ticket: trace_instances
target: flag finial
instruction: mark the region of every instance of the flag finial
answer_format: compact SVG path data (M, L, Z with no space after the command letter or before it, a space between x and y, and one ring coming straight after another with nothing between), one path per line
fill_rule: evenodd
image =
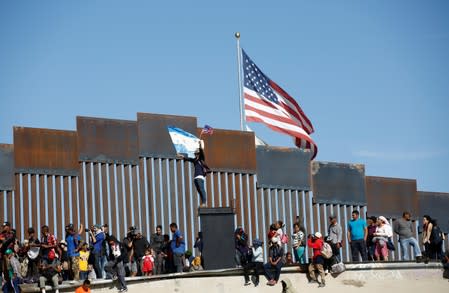
M235 36L238 40L240 38L240 34L241 33L237 32L236 31Z

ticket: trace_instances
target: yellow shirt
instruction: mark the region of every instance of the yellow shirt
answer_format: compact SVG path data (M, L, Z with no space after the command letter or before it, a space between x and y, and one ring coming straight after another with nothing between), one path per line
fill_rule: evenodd
M79 268L80 271L88 271L88 265L89 251L83 252L85 251L80 251Z

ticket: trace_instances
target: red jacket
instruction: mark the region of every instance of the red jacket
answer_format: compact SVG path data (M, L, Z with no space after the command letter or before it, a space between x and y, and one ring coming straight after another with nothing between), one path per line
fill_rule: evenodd
M314 241L312 241L312 238L309 238L307 243L309 247L313 249L313 259L317 258L316 257L321 255L321 250L323 246L323 240L320 238L319 238Z

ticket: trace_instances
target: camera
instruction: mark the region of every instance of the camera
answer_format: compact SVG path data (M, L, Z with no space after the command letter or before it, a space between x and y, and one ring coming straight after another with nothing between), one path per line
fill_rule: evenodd
M90 231L88 230L90 229L86 228L83 230L87 233Z

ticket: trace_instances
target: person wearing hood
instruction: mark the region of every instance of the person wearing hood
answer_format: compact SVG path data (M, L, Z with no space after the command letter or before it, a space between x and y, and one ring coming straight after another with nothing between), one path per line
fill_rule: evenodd
M382 258L384 261L388 261L388 248L387 246L388 238L393 236L393 232L391 227L388 221L384 216L379 216L381 217L378 217L376 232L374 234L373 243L375 243L375 253L374 253L377 261L378 261Z
M252 257L250 262L243 266L244 272L245 283L244 285L246 286L251 284L249 280L249 272L252 268L254 271L254 286L258 286L259 282L259 277L261 273L262 275L264 271L263 260L263 251L262 247L263 243L262 241L258 239L254 239L252 245L252 247L250 247L252 253L251 254Z
M5 256L7 260L7 267L8 279L9 281L4 283L3 287L3 291L6 292L10 292L9 289L13 289L14 292L20 292L19 285L21 282L23 277L21 274L21 269L20 271L21 266L13 251L13 250L8 248L5 253Z
M308 268L310 277L309 283L318 282L319 286L317 287L325 287L325 276L324 267L325 259L321 254L321 250L323 246L323 241L321 232L316 232L313 236L311 235L308 236L308 241L307 245L313 249L313 253L312 262L310 263ZM318 281L316 274L316 269L319 273L322 281Z

